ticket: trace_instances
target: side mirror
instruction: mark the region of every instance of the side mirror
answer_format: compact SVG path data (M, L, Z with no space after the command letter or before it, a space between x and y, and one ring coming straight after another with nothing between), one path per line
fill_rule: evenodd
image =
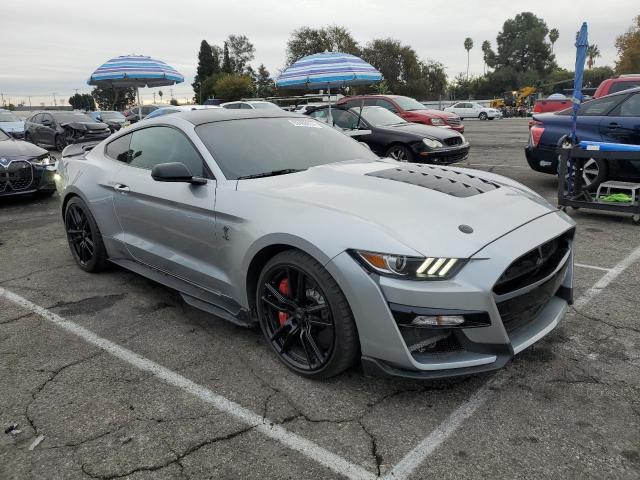
M42 125L47 126L51 126L52 124L51 120L45 119L42 121Z
M151 172L151 176L155 181L166 182L176 182L189 183L195 185L202 185L207 183L207 180L201 177L194 177L186 165L180 162L172 162L170 163L165 163L154 166Z

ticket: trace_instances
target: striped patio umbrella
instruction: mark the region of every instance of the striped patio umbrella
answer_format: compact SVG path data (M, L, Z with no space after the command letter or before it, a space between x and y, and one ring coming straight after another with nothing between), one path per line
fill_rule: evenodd
M324 52L303 57L285 69L276 81L276 87L281 88L327 89L330 98L330 88L372 84L382 80L382 74L368 63L356 56L349 54L337 52ZM329 104L329 116L331 116L331 104Z
M111 59L96 69L87 81L88 85L107 85L115 88L136 87L139 107L138 115L141 120L141 109L139 91L139 87L156 87L173 85L184 81L184 77L176 70L164 62L148 56L136 55L126 55Z

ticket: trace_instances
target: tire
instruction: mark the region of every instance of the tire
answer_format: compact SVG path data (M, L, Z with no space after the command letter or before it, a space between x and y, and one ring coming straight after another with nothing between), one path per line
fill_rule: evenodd
M395 160L403 162L414 162L414 156L412 152L408 148L404 146L399 144L395 144L388 148L386 152L386 156Z
M356 326L348 303L343 293L329 272L312 257L301 251L292 249L279 253L267 262L259 277L256 292L256 304L260 325L267 343L285 365L295 373L310 379L325 379L337 375L353 365L359 357L359 340ZM295 304L302 308L294 308L279 301L278 293L287 302ZM306 309L314 309L313 314L302 313ZM287 312L281 311L280 306L287 308ZM308 338L313 338L313 349Z
M478 117L481 120L487 120L488 116L486 112L481 112Z
M60 152L62 152L67 145L67 143L64 137L60 134L56 135L56 136L54 141L56 150Z
M68 242L71 253L77 265L83 270L87 272L98 272L106 269L108 264L107 254L100 231L95 220L85 202L78 197L74 197L66 204L64 219ZM93 246L91 249L88 239ZM84 240L84 247L81 245ZM81 217L77 217L79 213Z

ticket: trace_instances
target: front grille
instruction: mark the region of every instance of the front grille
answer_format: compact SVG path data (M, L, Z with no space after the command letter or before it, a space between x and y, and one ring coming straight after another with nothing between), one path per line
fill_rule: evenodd
M534 320L549 301L556 293L560 287L564 278L565 273L569 263L567 261L564 266L551 278L536 288L522 295L517 296L508 300L497 303L497 307L506 331L510 333L527 325Z
M444 143L448 146L453 146L460 145L463 143L462 138L463 137L457 136L449 138L448 138L444 140Z
M503 295L527 286L536 282L551 274L558 266L569 250L569 242L573 235L573 229L562 236L553 239L528 252L517 259L508 267L493 287L494 294Z
M0 164L0 191L5 191L8 189L15 191L27 190L33 182L34 177L33 173L33 169L30 163L26 161L14 161L5 166Z
M433 157L434 163L449 164L459 162L466 159L469 153L465 150L462 151L446 154L439 156Z
M459 118L448 118L447 120L446 118L446 123L451 126L460 126L462 122L461 121Z

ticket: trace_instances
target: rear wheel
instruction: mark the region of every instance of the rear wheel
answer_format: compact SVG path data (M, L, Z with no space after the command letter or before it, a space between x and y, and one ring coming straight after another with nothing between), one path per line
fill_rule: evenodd
M86 204L78 197L74 197L68 203L65 210L64 222L69 246L74 259L79 267L85 271L90 272L95 272L103 270L107 265L107 256L100 231L93 217Z
M338 285L325 268L306 253L296 250L287 250L273 257L264 268L259 277L256 300L257 310L262 331L269 345L288 368L305 377L319 379L332 377L353 365L358 358L359 344L355 323L347 301Z
M478 118L481 120L487 120L488 116L486 112L482 112L480 113Z
M386 151L386 156L398 161L405 162L412 162L414 159L412 152L406 147L402 145L393 145Z

